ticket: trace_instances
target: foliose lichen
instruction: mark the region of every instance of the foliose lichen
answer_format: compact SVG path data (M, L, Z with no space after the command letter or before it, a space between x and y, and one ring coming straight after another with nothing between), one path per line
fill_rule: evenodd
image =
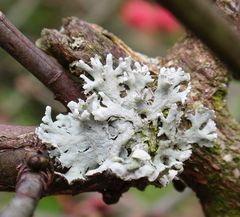
M132 61L130 57L119 59L119 65L114 69L112 55L108 54L104 66L100 61L98 55L91 59L91 67L81 60L74 62L75 66L85 71L85 75L79 75L84 81L83 89L87 99L76 102L69 102L68 106L71 111L67 114L59 114L54 122L51 117L51 107L47 107L41 125L37 128L36 132L40 139L51 147L50 155L58 159L63 167L68 168L67 172L62 174L70 183L77 179L85 179L95 174L108 170L123 180L135 180L146 176L149 181L157 181L164 186L176 177L183 169L183 164L192 154L191 144L196 143L202 146L211 147L217 136L214 120L214 112L205 107L201 106L194 111L186 111L183 106L191 89L190 80L190 75L186 73L180 68L161 68L156 89L153 91L150 87L153 81L147 66Z

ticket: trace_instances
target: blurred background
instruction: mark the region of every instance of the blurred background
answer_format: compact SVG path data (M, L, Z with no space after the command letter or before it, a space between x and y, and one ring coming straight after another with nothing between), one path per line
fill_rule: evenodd
M183 28L168 12L159 6L153 5L142 0L73 0L69 1L57 0L0 0L0 10L4 12L11 21L29 38L34 41L40 37L40 33L43 28L52 28L59 29L61 25L61 18L69 16L77 16L86 21L98 24L117 35L134 50L152 56L160 56L165 54L168 48L172 46L176 40L184 34ZM101 195L96 193L84 194L75 197L67 196L62 196L50 197L42 199L34 216L91 217L115 216L134 217L203 217L202 211L197 199L190 189L186 189L182 194L175 191L171 184L167 188L159 189L150 186L143 193L135 189L131 189L129 193L125 193L118 204L110 206L105 205L102 201ZM62 111L63 107L53 99L52 94L38 81L10 56L0 49L0 124L38 125L44 113L46 105L51 105L56 112ZM238 82L232 81L230 87L230 92L228 98L229 109L235 118L240 119L240 99L236 94L240 89ZM0 209L3 209L14 194L12 193L0 193Z

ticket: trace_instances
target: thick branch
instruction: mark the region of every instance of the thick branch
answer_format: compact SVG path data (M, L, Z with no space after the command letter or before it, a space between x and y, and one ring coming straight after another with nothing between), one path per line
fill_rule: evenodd
M107 172L95 176L90 179L84 181L82 180L76 181L71 185L61 176L53 173L53 171L58 171L62 169L57 162L55 162L52 158L51 161L46 161L46 147L39 140L34 132L36 128L32 127L11 126L9 125L0 125L0 177L0 191L15 191L16 181L19 173L19 169L23 165L27 165L35 170L40 169L45 169L51 178L51 182L41 196L60 194L77 194L83 192L88 192L97 191L102 193L104 201L107 203L116 203L121 196L122 193L126 191L132 186L138 187L139 189L143 189L148 183L146 179L142 179L135 181L125 181L121 180L115 176L113 176ZM3 127L6 126L6 129Z
M209 149L205 148L194 147L191 159L187 161L182 177L187 184L195 191L200 200L206 215L216 217L220 216L229 217L240 216L238 203L240 194L239 172L240 164L239 158L240 150L240 131L239 124L232 119L227 109L226 104L227 86L229 79L227 70L208 50L199 40L192 36L188 36L180 42L176 44L169 54L162 61L165 66L178 66L191 73L192 83L192 89L191 96L188 103L189 109L201 103L210 108L214 109L216 116L216 122L218 130L218 138L213 148ZM226 155L231 159L225 160Z
M166 57L156 61L156 65L146 58L136 54L132 56L141 62L148 63L154 73L158 73L157 68L159 65L169 67L181 67L187 72L191 74L192 82L192 89L188 104L189 109L192 109L200 103L216 111L216 120L219 131L219 137L213 149L207 149L195 147L193 156L186 164L182 178L194 189L201 201L205 211L208 216L233 216L234 211L236 216L240 215L238 211L238 200L240 193L240 187L238 181L239 177L233 175L233 170L237 174L239 166L239 161L225 162L224 156L229 155L234 159L238 159L240 138L238 125L232 120L226 108L226 103L225 98L227 91L227 86L229 79L228 72L218 59L216 59L208 49L197 39L191 35L188 35L178 43L177 43L171 51ZM83 53L81 50L72 50L65 42L61 43L63 37L66 41L71 40L72 35L76 36L81 33L82 40L87 44L94 44L91 40L94 34L102 33L101 39L108 45L114 42L116 54L119 40L111 40L114 38L104 38L104 31L99 32L99 27L85 23L76 18L68 18L64 23L64 32L58 32L55 30L44 30L41 40L41 45L46 51L50 53L66 66L70 64L73 60L82 58L79 54L85 53L88 58L92 51L83 46L79 49L85 49ZM102 54L102 59L105 58L104 46L100 47L96 44L96 49L99 54ZM89 27L91 30L91 38L86 32ZM235 190L229 191L229 186ZM216 201L222 201L217 205ZM120 45L118 49L123 49ZM84 59L87 63L88 59Z
M187 105L190 109L196 106L200 103L215 110L218 130L218 140L213 148L203 148L195 147L194 152L190 160L186 163L184 173L181 175L184 180L197 194L202 204L207 216L212 216L231 217L240 216L239 205L240 186L239 179L239 173L240 163L239 159L240 149L240 130L238 124L232 120L226 108L225 96L227 91L226 89L229 79L227 70L200 41L191 35L188 35L173 47L167 56L157 62L137 54L132 51L118 39L98 26L86 23L76 18L69 18L64 21L64 31L59 32L55 30L44 30L41 41L40 46L50 53L67 68L71 62L77 59L82 59L87 63L90 57L96 52L105 59L106 52L111 51L115 57L130 55L135 59L148 64L154 73L158 73L157 66L180 66L187 72L191 74L192 91L189 98ZM106 202L116 202L122 192L127 191L131 185L143 189L148 184L153 184L144 179L126 182L110 175L106 172L90 179L83 181L76 181L70 187L64 178L55 174L53 182L45 194L47 195L59 193L72 194L88 191L98 191L103 193ZM32 139L36 137L33 132L10 139L15 142L17 149L4 149L0 154L0 170L7 178L0 177L0 190L14 190L17 171L17 166L26 160L27 155L43 149L39 141ZM73 37L80 37L84 43L77 49L72 49L68 43L73 41ZM55 171L59 171L57 163L53 161L51 164ZM5 141L8 142L9 134ZM238 0L233 0L233 2L238 2ZM225 161L230 157L230 161ZM16 145L20 142L20 146Z
M57 100L61 101L65 106L70 101L74 101L81 97L81 93L80 89L76 84L76 83L69 78L61 67L50 60L48 56L39 49L30 41L17 29L13 26L7 18L0 11L0 46L4 49L10 54L18 61L35 76L52 91L55 95Z
M234 30L230 23L227 22L219 11L207 0L167 0L157 0L155 1L161 4L168 9L190 30L206 44L211 50L215 52L216 56L220 58L232 71L234 78L240 79L240 39L236 32Z
M33 131L34 131L35 127L31 126L16 126L0 124L0 140L1 142L1 138L6 137L15 137L20 135L29 133Z

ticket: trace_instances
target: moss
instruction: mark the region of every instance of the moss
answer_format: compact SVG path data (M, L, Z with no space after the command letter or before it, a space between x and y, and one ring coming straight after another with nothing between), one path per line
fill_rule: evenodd
M213 202L207 205L207 209L205 209L207 213L207 216L224 217L239 217L240 215L240 208L235 208L229 209L229 205L227 202L224 194L221 194L216 197L217 198L211 201Z
M220 178L218 174L217 176L216 173L209 173L207 176L207 178L208 182L215 183L217 183L218 182Z
M156 126L150 125L149 130L147 131L142 131L137 133L138 135L136 136L140 136L144 142L145 143L148 145L148 152L152 157L155 156L157 151L159 147L159 145L157 141L157 136L158 128Z
M90 43L89 42L88 47L90 50L95 52L96 50L94 45Z
M226 89L222 88L220 88L213 94L212 98L212 102L215 110L219 110L218 111L224 108L225 107L225 103L224 101L226 94L227 94Z
M159 146L155 141L151 141L151 139L148 143L149 150L149 154L152 156L155 156Z
M213 154L220 155L221 153L221 149L219 144L215 143L214 143L213 147L209 148L206 148L206 152L210 153L208 154Z
M234 157L233 155L233 161L238 164L239 162L240 164L240 156L235 155Z
M165 108L167 109L164 109L162 113L163 113L164 118L166 118L167 117L169 112L169 108Z
M157 151L159 147L159 145L157 141L157 135L158 131L157 127L156 127L152 125L150 125L148 139L147 144L148 142L149 153L151 156L155 156Z

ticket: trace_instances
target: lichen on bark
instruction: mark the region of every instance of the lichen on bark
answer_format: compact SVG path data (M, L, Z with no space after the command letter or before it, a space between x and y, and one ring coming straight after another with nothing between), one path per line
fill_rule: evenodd
M163 66L168 67L182 67L185 71L190 72L192 79L192 87L193 89L187 102L187 107L194 108L201 104L216 111L216 120L218 131L218 139L212 148L205 148L201 150L197 147L194 148L192 157L187 161L184 172L181 176L190 187L195 191L201 202L204 210L207 216L236 216L240 215L238 199L240 194L239 178L233 177L233 171L240 166L238 159L240 138L238 125L231 117L227 109L226 104L227 87L230 80L229 72L219 60L195 37L190 34L188 34L183 38L171 49L166 57L160 58L156 61L152 61L146 57L128 50L121 46L112 53L119 53L118 49L120 49L122 54L129 55L135 60L139 61L148 65L153 76L158 74L158 68ZM66 44L57 43L59 48L56 48L55 32L49 29L46 35L43 31L41 46L47 46L47 52L54 56L61 62L70 63L75 60L80 59L83 54L80 50L74 52L70 62L68 56L61 52L62 49L66 49ZM61 33L61 37L70 38L73 33L75 28L79 31L84 32L84 25L76 27L78 22L75 18L68 18L68 22L64 22L65 33ZM226 154L231 154L234 160L231 162L224 161L223 158ZM102 37L103 40L111 40L112 44L120 41ZM92 26L92 28L99 32L99 28ZM101 29L103 37L105 36L103 30ZM88 41L88 36L83 40ZM91 59L84 59L88 62ZM223 202L216 203L218 200ZM97 49L102 49L97 46Z
M84 180L94 175L108 170L123 180L135 180L146 177L151 182L155 181L164 187L177 176L183 169L183 162L190 157L192 144L197 144L201 147L211 147L217 137L215 124L213 120L214 112L201 105L193 110L183 109L188 95L191 91L190 76L180 68L161 68L158 78L156 90L149 88L154 81L151 76L147 66L132 61L130 57L119 59L119 64L114 69L112 53L106 56L106 64L102 64L98 56L91 58L91 67L81 60L74 62L76 69L84 70L85 74L79 75L84 81L83 87L86 101L79 99L78 103L71 101L68 105L71 112L65 115L60 114L56 117L56 121L52 121L50 107L47 107L43 122L36 131L37 134L42 141L50 145L49 154L58 159L62 166L68 171L61 174L71 183L75 180ZM188 127L182 127L184 118L191 123Z
M187 109L194 109L201 104L211 109L214 109L216 113L216 122L218 130L218 138L213 147L209 148L200 148L194 145L192 157L185 163L185 169L181 177L196 193L201 202L206 215L212 217L236 217L240 216L240 206L239 202L240 192L239 174L240 162L239 156L240 152L240 130L239 125L236 121L232 119L227 109L225 99L227 91L227 87L230 80L229 72L224 66L197 38L189 33L176 44L165 57L152 59L130 50L120 39L96 25L87 23L75 18L66 18L63 23L63 27L61 31L53 30L44 30L42 34L42 38L37 42L38 46L54 57L64 66L66 70L69 70L69 64L77 60L81 59L88 64L90 63L90 58L97 53L104 61L107 53L111 52L115 58L131 56L133 60L147 65L153 77L156 78L160 67L182 67L184 71L190 73L192 78L192 91L186 103ZM30 130L24 130L15 135L16 128L12 127L7 127L10 131L4 132L1 127L0 144L1 151L0 162L1 171L0 182L0 189L14 191L16 183L19 165L26 163L28 154L36 153L44 148L34 133L34 128ZM128 190L132 186L142 189L149 184L158 185L154 182L150 182L144 178L132 181L124 181L116 177L110 176L107 172L100 175L97 175L86 181L77 181L70 185L61 176L54 174L53 181L44 195L65 193L63 194L75 194L88 191L100 191L107 202L116 202L123 192ZM215 2L222 11L232 22L238 31L240 25L239 4L239 0L216 0ZM50 161L51 168L63 172L64 168L59 168L58 161ZM153 156L157 147L151 142L150 147ZM162 111L164 117L168 116L169 110ZM156 82L152 84L152 89L156 90ZM156 133L154 126L151 130ZM82 86L81 81L78 86Z

